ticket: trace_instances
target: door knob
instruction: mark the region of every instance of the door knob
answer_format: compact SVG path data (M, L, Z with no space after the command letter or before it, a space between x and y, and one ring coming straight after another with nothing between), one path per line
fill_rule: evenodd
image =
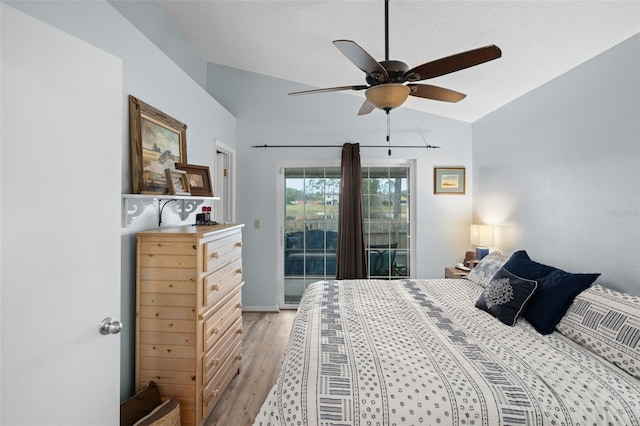
M101 322L99 327L100 333L104 335L111 334L115 334L119 333L122 329L122 323L119 321L111 317L107 317Z

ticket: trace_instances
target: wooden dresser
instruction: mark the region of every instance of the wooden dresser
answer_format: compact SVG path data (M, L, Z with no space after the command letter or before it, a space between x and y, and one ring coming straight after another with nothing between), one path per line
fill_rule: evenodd
M163 400L177 394L181 407L181 420L183 425L202 425L209 415L232 378L238 373L241 365L242 318L241 313L242 259L242 224L171 227L137 233L136 348L136 391L150 381L157 382Z

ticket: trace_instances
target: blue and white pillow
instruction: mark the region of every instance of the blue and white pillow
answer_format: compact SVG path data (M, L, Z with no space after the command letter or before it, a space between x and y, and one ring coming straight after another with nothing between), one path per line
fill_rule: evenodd
M633 296L594 284L589 288L578 295L564 317L560 321L557 326L557 330L567 337L589 349L633 376L640 379L640 296Z
M487 286L497 272L502 268L505 263L509 260L510 256L505 255L498 251L494 251L483 258L468 274L467 279L483 287Z
M475 306L491 314L505 324L511 326L515 325L518 319L524 311L528 303L536 292L538 285L536 281L524 279L513 274L503 268L496 273L476 302Z

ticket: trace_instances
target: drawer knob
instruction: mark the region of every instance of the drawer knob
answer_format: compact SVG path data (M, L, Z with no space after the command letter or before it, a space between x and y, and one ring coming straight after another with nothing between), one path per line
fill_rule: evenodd
M219 253L217 251L215 252L214 252L210 254L210 258L217 258L219 257Z
M219 358L214 358L216 359L211 360L210 364L208 365L213 366L214 366L218 365L219 361Z
M243 329L242 328L238 328L236 331L237 334L241 334L243 333Z
M219 290L219 286L216 284L214 284L209 287L211 291L217 291Z
M238 247L242 247L242 242L237 242L236 245Z
M235 360L236 360L238 361L242 359L242 355L239 354L235 356Z
M241 309L242 308L242 304L241 303L237 303L236 306L237 309Z
M239 268L235 271L239 274L243 273L242 272L242 268Z
M216 334L220 331L216 328L214 328L210 330L210 334Z

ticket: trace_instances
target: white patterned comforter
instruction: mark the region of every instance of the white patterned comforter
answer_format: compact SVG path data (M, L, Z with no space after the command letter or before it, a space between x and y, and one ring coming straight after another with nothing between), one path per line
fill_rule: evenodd
M301 301L279 377L256 419L258 425L585 425L640 425L640 381L556 332L546 336L540 335L523 319L514 327L508 327L473 305L483 288L467 280L438 279L385 281L367 280L321 281L309 287Z

